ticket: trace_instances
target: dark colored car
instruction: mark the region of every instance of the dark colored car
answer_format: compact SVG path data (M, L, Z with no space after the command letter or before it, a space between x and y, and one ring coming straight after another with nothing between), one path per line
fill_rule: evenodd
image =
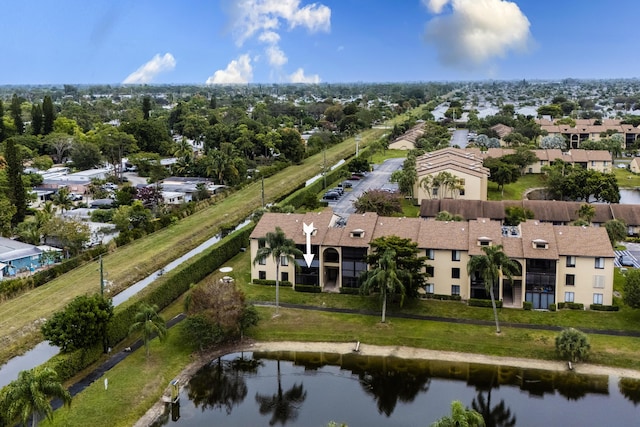
M346 181L340 184L338 185L340 185L344 188L352 188L353 184L351 183L352 182Z
M328 191L333 191L339 193L341 195L345 194L344 193L344 189L341 187L336 187Z
M323 199L328 200L337 200L340 198L340 194L334 191L329 191L324 194Z
M352 176L347 179L350 180L360 180L361 178L361 177L356 175L352 175Z

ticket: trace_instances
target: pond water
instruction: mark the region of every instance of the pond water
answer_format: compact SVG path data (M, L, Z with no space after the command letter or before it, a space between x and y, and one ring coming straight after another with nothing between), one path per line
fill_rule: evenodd
M484 415L487 426L536 426L573 425L578 426L637 425L640 399L640 380L620 379L615 377L578 375L573 372L554 372L499 366L440 361L416 360L353 354L282 352L233 353L212 361L196 373L180 392L179 405L167 405L165 414L153 426L247 426L276 425L325 427L331 420L351 426L427 426L437 419L450 414L451 401L460 400L466 407L472 407Z
M619 188L620 198L620 204L640 204L640 190L632 188ZM539 190L534 190L528 193L527 198L531 200L544 200L546 196L544 190L538 189Z

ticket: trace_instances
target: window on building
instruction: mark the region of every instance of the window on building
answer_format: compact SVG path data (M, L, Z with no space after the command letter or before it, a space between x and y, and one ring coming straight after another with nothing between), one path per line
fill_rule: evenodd
M460 268L452 268L451 273L451 277L455 279L459 279L460 277Z
M460 295L460 285L452 285L451 288L451 295Z
M427 259L432 260L436 259L435 258L435 253L434 249L426 249L426 255Z
M262 257L261 259L260 257L259 264L260 265L266 265L266 257Z
M437 197L438 195L438 188L440 187L433 187L432 190L432 196Z
M259 238L258 243L258 247L261 248L265 247L266 245L266 241L264 240L260 240Z
M603 303L603 294L599 293L594 293L593 296L593 304L598 304L602 305Z
M573 274L566 274L565 285L568 286L575 286L575 275Z
M575 267L576 263L576 257L574 256L567 256L566 261L566 267Z
M594 275L593 278L593 287L596 288L604 288L605 286L605 276L601 275Z
M564 300L565 302L569 302L573 303L574 302L575 294L574 292L565 292L565 296Z
M289 273L287 272L281 272L281 281L289 281Z
M457 250L453 250L452 253L452 261L460 261L461 257L461 251Z
M465 195L465 186L466 182L464 178L461 178L459 182L460 186L459 193L460 196Z
M604 267L604 258L598 257L596 257L595 260L595 268L598 269L603 269Z
M259 279L262 280L266 280L266 271L259 271L258 274Z
M434 267L432 266L427 266L426 269L426 274L430 277L434 277Z
M427 283L425 286L425 290L427 294L433 294L434 292L434 284L432 283Z
M289 264L289 258L285 256L281 256L280 261L281 266L288 266Z

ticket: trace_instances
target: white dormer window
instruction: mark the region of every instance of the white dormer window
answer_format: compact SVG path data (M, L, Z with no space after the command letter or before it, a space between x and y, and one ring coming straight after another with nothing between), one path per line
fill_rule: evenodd
M532 241L533 247L536 249L548 249L548 243L546 240L540 239L536 239Z
M478 246L490 246L492 241L492 239L488 237L484 237L484 236L478 238Z
M352 230L350 234L352 238L363 238L365 233L364 230L360 229L354 229L356 230Z

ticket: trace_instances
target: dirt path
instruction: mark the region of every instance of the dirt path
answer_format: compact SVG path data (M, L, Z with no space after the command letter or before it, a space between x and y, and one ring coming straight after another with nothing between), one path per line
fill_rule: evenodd
M436 360L443 360L455 362L464 362L556 371L564 371L568 369L566 362L519 358L490 356L477 354L432 350L400 346L378 346L361 343L359 347L359 353L363 355L380 356L393 356L402 358ZM247 342L241 345L230 346L205 353L199 354L191 364L183 370L177 378L181 384L186 384L198 369L215 358L229 353L241 351L278 351L321 352L345 354L354 352L354 343L316 342L290 342ZM640 371L583 363L572 366L577 374L604 375L640 379ZM164 402L161 398L133 427L147 427L164 412ZM170 396L171 391L168 387L164 394Z

